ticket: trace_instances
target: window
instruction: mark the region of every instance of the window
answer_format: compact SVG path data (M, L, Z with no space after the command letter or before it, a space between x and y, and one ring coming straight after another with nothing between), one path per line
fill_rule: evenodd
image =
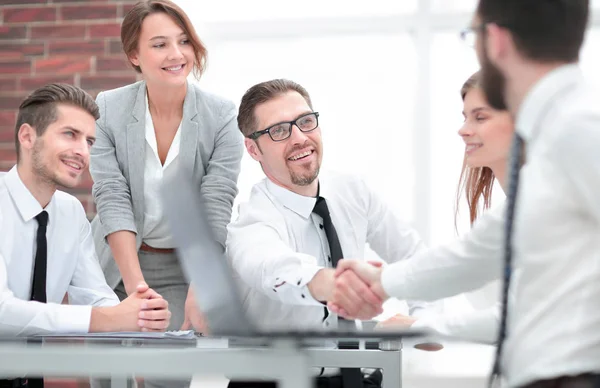
M188 13L209 49L209 68L200 82L203 88L238 103L246 88L261 81L281 77L292 79L305 86L311 95L315 109L319 111L324 143L324 168L359 174L389 202L395 211L416 226L429 244L434 245L455 239L454 218L455 195L465 147L457 133L462 123L462 103L459 92L463 83L478 67L474 52L460 41L458 33L471 19L477 0L348 0L306 0L300 4L269 0L225 0L203 7L198 1L178 0ZM432 354L419 353L409 358L407 372L441 376L485 377L490 368L492 355L489 348L469 347ZM583 71L596 82L600 82L600 53L592 48L600 45L600 28L593 28L588 35L581 59ZM245 153L239 183L240 193L236 203L246 199L253 184L264 177L259 165ZM445 304L455 311L469 310L475 297L449 299ZM463 205L459 220L459 230L464 231L469 228L467 208ZM496 203L503 195L497 184L494 195ZM600 0L591 0L595 9L600 8ZM395 311L403 309L396 304Z
M324 169L360 174L392 204L396 210L410 219L412 215L412 190L415 167L412 160L413 99L415 84L413 75L416 71L414 48L409 35L398 35L354 35L317 38L273 39L256 41L251 44L244 40L224 42L211 48L209 68L201 82L204 88L229 98L238 104L245 90L256 83L279 77L291 79L303 85L310 93L314 108L319 111L324 145ZM238 200L247 198L252 185L265 176L257 163L245 154L239 183L240 193Z

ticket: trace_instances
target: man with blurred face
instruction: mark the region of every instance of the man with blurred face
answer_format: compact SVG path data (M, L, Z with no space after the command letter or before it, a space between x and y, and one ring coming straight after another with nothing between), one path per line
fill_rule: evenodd
M509 387L546 388L591 388L600 386L600 311L597 307L600 299L600 158L600 92L585 79L578 65L580 51L589 15L589 0L480 0L472 25L465 34L476 34L475 46L482 69L482 87L490 104L497 109L507 108L515 119L516 127L509 185L507 209L487 214L475 224L469 235L452 244L419 253L412 260L392 265L382 270L356 261L341 262L338 266L338 282L343 284L350 271L372 285L370 289L384 300L388 295L403 298L436 299L475 289L500 276L506 281L503 296L508 311L504 313L498 342L499 356L494 369L506 376ZM342 315L353 316L345 310L344 301L333 301L331 308ZM518 270L518 281L511 281L511 274Z

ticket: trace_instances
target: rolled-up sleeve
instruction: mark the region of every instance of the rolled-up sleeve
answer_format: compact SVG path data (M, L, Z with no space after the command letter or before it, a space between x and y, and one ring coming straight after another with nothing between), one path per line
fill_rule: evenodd
M225 246L227 235L227 226L231 219L233 203L238 192L237 183L243 151L242 136L237 125L235 104L224 101L219 121L222 125L218 130L215 137L214 149L208 163L207 171L201 182L201 191L206 207L206 214L218 242Z
M114 138L106 127L107 107L103 93L100 93L96 100L100 110L100 117L96 122L96 141L91 149L90 173L94 182L92 190L92 194L96 205L98 215L104 230L104 237L117 231L126 230L137 233L133 213L130 188L128 182L121 172L117 158Z
M261 292L270 298L287 304L304 305L321 305L321 303L312 297L307 285L322 267L317 264L317 259L310 255L296 252L288 245L279 231L286 231L284 219L278 220L276 214L269 214L269 211L256 206L251 208L247 203L240 207L239 219L230 224L228 228L227 247L228 255L234 269L243 281L250 287Z

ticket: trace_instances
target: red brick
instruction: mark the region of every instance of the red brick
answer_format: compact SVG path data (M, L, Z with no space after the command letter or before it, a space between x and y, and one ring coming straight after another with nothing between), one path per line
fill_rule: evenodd
M109 24L89 25L90 38L120 38L120 33L121 27L120 23L113 23Z
M5 61L0 59L0 74L29 74L31 71L31 59L23 59L21 60L10 60Z
M84 72L89 72L91 67L90 58L74 58L66 56L57 56L48 58L36 60L34 66L36 74L40 73L69 74Z
M84 3L95 2L93 3L99 2L103 2L114 1L116 0L53 0L53 3Z
M92 90L96 89L105 90L111 89L123 86L132 83L136 82L136 78L133 74L130 76L113 76L107 75L95 76L91 76L81 75L81 87L85 90Z
M26 23L31 22L54 21L56 20L56 8L51 6L46 7L34 7L4 8L4 23Z
M0 92L8 92L17 90L17 79L13 77L13 78L0 79Z
M61 25L39 26L32 26L30 32L30 39L44 39L61 38L65 38L84 39L86 32L86 27L83 25L70 25L61 23Z
M0 6L5 5L14 5L33 4L45 4L49 1L47 0L0 0Z
M86 90L86 92L92 96L92 98L96 99L97 96L100 92L106 90L104 89L94 89L90 90Z
M0 143L5 142L13 142L15 137L14 131L14 127L15 123L14 123L10 126L4 126L0 127ZM0 167L0 171L6 171L1 168Z
M18 93L0 94L0 110L13 110L18 108L27 93L16 92Z
M23 58L29 56L40 56L44 54L44 43L0 43L0 58L6 59L13 58Z
M63 76L38 76L25 78L21 78L20 83L20 90L31 92L36 89L50 83L63 83L74 84L74 75L65 75Z
M121 54L123 53L122 44L120 40L116 41L117 40L112 40L108 42L109 46L108 47L108 53L111 54Z
M123 56L111 57L97 58L96 67L96 72L117 71L124 71L129 70L133 71L124 55Z
M0 159L4 162L10 162L8 161L16 162L16 152L13 145L13 147L9 148L3 148L5 147L0 148Z
M3 127L10 127L15 125L17 111L15 110L13 111L0 111L0 128Z
M49 55L66 55L70 54L77 55L103 55L105 50L105 45L103 41L91 41L87 42L81 41L75 42L49 42Z
M0 26L0 41L10 41L16 39L21 39L26 38L26 26Z
M106 19L115 19L117 16L117 4L112 4L108 5L102 5L68 6L63 7L60 11L62 19L60 20L83 20Z
M123 17L134 7L135 3L131 3L133 4L123 4L122 7L122 17Z

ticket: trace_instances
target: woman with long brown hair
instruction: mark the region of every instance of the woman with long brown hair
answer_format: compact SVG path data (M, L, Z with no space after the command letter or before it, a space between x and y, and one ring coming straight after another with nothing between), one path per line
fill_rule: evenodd
M514 129L514 123L508 111L499 111L492 108L487 101L479 85L479 73L477 72L466 81L461 89L461 97L463 101L463 109L464 123L458 132L465 143L464 161L458 187L455 221L458 216L458 209L463 196L466 197L471 225L475 222L481 211L490 208L492 204L492 189L496 180L504 188L510 145ZM385 322L380 326L410 326L414 328L425 328L441 334L479 342L492 343L496 340L498 327L500 307L499 302L489 307L465 313L430 314L417 319L408 316L398 315Z

